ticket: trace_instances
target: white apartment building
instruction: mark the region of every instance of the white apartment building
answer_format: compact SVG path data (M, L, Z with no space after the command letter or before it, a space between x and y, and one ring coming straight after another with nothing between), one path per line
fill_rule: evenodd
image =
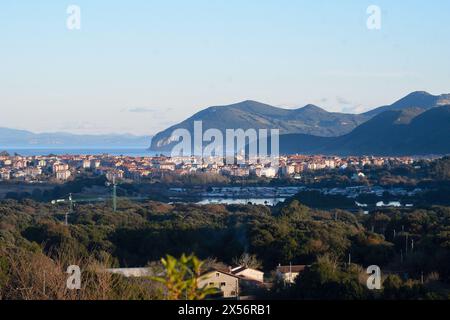
M57 171L56 174L56 179L64 181L70 178L71 174L70 170L65 170L61 171Z

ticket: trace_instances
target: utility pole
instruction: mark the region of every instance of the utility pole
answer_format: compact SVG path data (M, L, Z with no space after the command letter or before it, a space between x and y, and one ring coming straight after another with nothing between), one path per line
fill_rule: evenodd
M69 198L70 212L74 211L73 210L73 202L72 193L69 194Z
M405 253L407 256L408 250L408 235L406 232L405 239Z
M291 286L292 282L292 262L290 262L289 277L289 283Z
M113 196L112 194L113 200L113 212L116 212L117 210L117 185L115 179L115 175L113 178Z
M69 210L70 211L66 212L65 217L65 225L68 226L68 215L72 213L73 211L73 204L72 193L70 193L69 196L68 201L69 199Z
M43 275L43 293L45 299L46 293L46 274L44 270Z

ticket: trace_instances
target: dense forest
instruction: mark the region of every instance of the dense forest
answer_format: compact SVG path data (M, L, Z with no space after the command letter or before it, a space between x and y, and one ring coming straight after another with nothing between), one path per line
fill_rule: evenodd
M439 206L410 209L383 209L368 215L337 210L314 210L294 199L274 208L252 205L217 205L167 204L150 201L143 202L119 201L117 212L113 212L109 204L77 204L68 219L69 225L64 226L64 213L68 210L67 205L54 206L29 200L4 200L0 204L0 298L24 298L19 294L10 292L20 280L15 270L20 269L20 265L11 266L18 261L38 261L49 264L74 264L69 261L93 261L111 267L132 267L157 265L161 258L169 254L176 257L192 253L202 260L230 264L244 253L254 256L267 274L271 273L278 264L301 264L309 266L292 287L275 283L271 289L256 293L260 298L341 299L397 298L408 299L448 299L450 284L450 207ZM368 265L378 265L384 273L383 292L369 292L362 280ZM135 299L159 297L153 289L129 289L133 294L120 297ZM22 267L26 273L34 269ZM118 298L113 294L104 298ZM130 288L130 284L119 284Z

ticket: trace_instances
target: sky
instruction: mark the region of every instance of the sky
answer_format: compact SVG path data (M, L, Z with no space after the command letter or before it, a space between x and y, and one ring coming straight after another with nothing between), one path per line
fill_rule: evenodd
M23 129L35 132L108 133L128 133L140 135L151 135L180 121L209 106L225 105L249 99L287 108L297 108L310 103L316 104L327 110L357 113L393 102L413 91L424 90L434 94L450 93L450 0L423 1L409 0L326 0L316 1L286 0L108 0L73 0L69 1L39 0L2 0L0 4L0 127ZM70 30L67 26L67 9L71 4L80 7L80 30ZM374 30L367 27L369 5L377 5L381 10L381 29Z

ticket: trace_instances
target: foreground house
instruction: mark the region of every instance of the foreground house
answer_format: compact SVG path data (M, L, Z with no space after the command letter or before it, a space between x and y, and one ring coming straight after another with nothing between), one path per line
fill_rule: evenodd
M256 281L262 283L264 282L264 272L260 271L256 269L249 268L242 266L238 267L236 267L232 269L231 270L231 274L250 280Z
M244 267L239 267L232 269L228 269L228 271L216 269L212 269L203 273L198 280L197 287L202 288L206 287L211 288L216 288L221 297L227 299L238 298L242 293L242 287L246 293L250 290L264 286L263 279L264 273L258 270ZM123 276L127 278L144 278L154 275L149 268L113 268L109 269L106 269L106 272ZM156 275L159 276L164 276L164 273Z
M300 273L304 271L307 266L305 265L293 265L283 266L279 265L276 270L276 276L280 279L286 283L290 284L294 284L295 280Z
M201 288L205 287L216 288L222 292L224 298L237 298L239 295L239 285L240 277L237 276L230 273L218 270L210 270L201 276L198 282L198 287Z

